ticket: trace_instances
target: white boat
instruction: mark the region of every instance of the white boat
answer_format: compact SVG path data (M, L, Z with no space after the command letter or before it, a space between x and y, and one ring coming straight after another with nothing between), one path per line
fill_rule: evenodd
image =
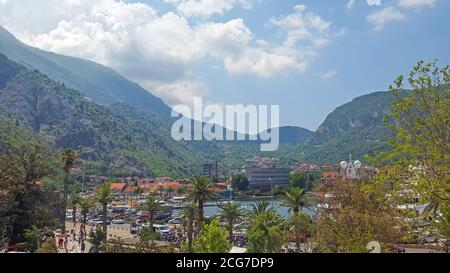
M178 197L174 197L169 200L169 202L174 209L181 209L185 207L186 207L187 203L187 197L185 196L180 196Z

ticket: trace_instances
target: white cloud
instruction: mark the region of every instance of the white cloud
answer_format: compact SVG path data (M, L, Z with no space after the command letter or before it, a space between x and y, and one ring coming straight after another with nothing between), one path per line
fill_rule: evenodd
M132 80L153 91L171 105L186 101L190 96L207 94L208 85L191 72L195 65L206 58L211 58L223 62L223 68L231 74L246 74L264 77L271 77L282 74L303 72L318 53L319 48L323 47L339 34L332 31L331 24L301 5L295 7L294 13L269 20L268 25L279 33L280 42L258 39L240 18L221 23L202 21L194 24L182 15L171 12L159 15L151 6L140 3L129 3L117 0L45 0L41 1L27 0L20 1L0 0L0 23L24 41L42 49L68 55L92 60L113 68ZM234 1L233 3L243 5L244 1Z
M399 6L405 8L415 8L428 7L432 7L436 4L437 0L399 0Z
M366 3L371 6L377 6L382 5L382 1L380 0L366 0ZM356 0L348 0L347 3L346 8L350 10L351 9L353 8L356 2Z
M336 70L326 70L328 71L324 71L317 73L316 74L316 75L325 80L330 79L335 77L340 73Z
M371 6L376 5L382 5L382 1L380 0L367 0L367 4Z
M221 1L213 0L165 0L166 3L170 3L176 5L177 11L181 14L186 17L194 17L208 18L214 15L222 15L226 12L231 10L238 6L248 9L252 8L252 2L255 0L219 0Z
M202 80L197 78L184 78L171 82L147 81L142 81L141 84L146 88L153 91L155 95L163 97L168 104L173 106L181 103L192 106L194 97L202 97L207 95L209 88L207 84Z
M347 4L346 8L347 6L347 9L352 9L355 3L355 0L348 0Z
M367 16L367 20L371 23L373 24L375 30L379 31L380 30L384 29L387 24L391 22L398 21L400 22L408 20L407 16L400 11L390 6L374 12L371 14Z

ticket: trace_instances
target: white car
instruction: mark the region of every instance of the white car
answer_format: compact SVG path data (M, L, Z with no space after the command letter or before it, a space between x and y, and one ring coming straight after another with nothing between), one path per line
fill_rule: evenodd
M434 235L432 233L428 233L419 240L420 244L427 244L434 243L438 242L438 238Z
M111 223L118 225L124 225L125 223L125 221L121 219L116 219L111 221L113 222Z
M103 223L104 222L100 219L92 219L89 223L93 225L102 225Z
M170 232L170 226L166 225L153 225L154 227L155 232L162 234L166 234Z
M182 219L181 217L178 217L174 218L168 221L169 224L180 224L182 223Z

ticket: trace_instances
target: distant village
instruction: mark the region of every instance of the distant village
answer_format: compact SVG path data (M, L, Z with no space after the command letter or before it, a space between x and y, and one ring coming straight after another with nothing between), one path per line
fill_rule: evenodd
M268 192L273 188L286 188L290 186L290 177L295 174L313 174L317 177L320 177L320 181L324 183L335 181L343 178L342 167L340 164L330 165L322 165L311 163L295 163L294 165L287 167L280 164L278 159L274 158L264 158L256 157L246 161L242 169L233 171L228 175L224 174L220 172L220 162L216 162L203 164L202 168L197 175L207 177L214 183L214 187L217 192L223 192L225 196L231 189L231 183L234 175L239 175L244 176L248 181L250 189L255 189L264 192ZM166 176L152 178L146 177L130 177L116 178L112 179L112 189L117 193L123 194L146 193L152 193L165 191L172 195L177 195L182 194L191 182L191 178L176 179ZM110 178L103 176L97 176L93 175L88 177L85 185L87 190L93 190L99 185L106 182L111 182ZM365 166L358 167L358 176L365 178L370 178L376 173L375 167Z

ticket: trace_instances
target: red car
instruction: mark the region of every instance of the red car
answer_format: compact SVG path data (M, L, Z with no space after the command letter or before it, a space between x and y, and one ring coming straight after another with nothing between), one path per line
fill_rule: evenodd
M398 245L392 245L390 248L391 252L394 253L405 253L406 251L406 249Z

